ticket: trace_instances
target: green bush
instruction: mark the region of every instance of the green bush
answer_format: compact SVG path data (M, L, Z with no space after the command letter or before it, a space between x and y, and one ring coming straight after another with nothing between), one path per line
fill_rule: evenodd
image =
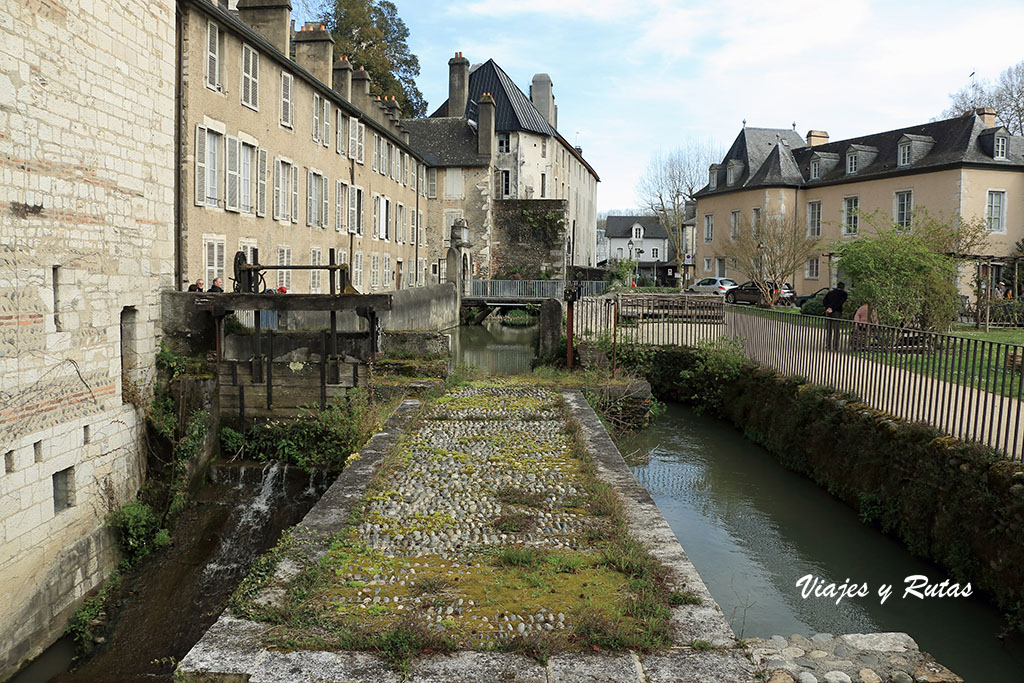
M160 529L161 521L159 515L146 503L140 500L133 500L115 512L108 514L106 520L109 525L118 531L121 546L129 563L134 563L146 556L154 548L168 545L170 540L168 531Z
M680 370L681 385L689 400L697 401L695 408L698 412L708 409L715 411L721 408L723 401L723 390L731 383L740 377L747 363L738 340L701 341L695 348L693 365Z
M809 299L802 304L800 310L802 314L813 316L825 316L825 308L823 302L823 297L813 297L815 298Z
M244 443L244 438L243 434L228 426L223 426L219 433L222 457L233 457L242 451Z

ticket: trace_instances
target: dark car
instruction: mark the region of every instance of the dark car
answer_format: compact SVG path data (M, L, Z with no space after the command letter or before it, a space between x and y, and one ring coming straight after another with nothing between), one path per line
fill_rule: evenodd
M759 304L763 302L763 296L760 287L753 281L747 281L734 288L730 289L726 294L725 299L726 303L744 303ZM790 304L794 296L794 292L789 284L784 284L781 290L773 283L769 281L765 283L772 291L779 291L778 303L786 305Z
M826 293L831 289L828 287L824 287L811 294L807 295L796 296L794 299L794 303L797 307L801 307L809 300L817 298L823 298Z

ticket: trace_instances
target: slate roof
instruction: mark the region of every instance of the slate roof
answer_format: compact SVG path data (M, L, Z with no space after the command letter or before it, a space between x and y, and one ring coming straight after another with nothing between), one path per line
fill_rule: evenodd
M490 162L489 156L477 154L477 133L464 118L444 117L419 119L403 119L402 124L410 133L410 146L420 154L428 165L438 167L479 167L488 166Z
M632 237L632 226L636 223L640 223L644 228L644 238L667 238L667 232L661 227L658 216L613 216L609 215L606 220L605 235L609 238L623 238Z
M985 128L980 117L972 113L963 116L824 144L811 147L793 131L786 129L768 129L744 128L721 163L722 169L733 158L746 164L742 173L731 186L726 184L724 174L720 174L716 190L712 190L706 185L695 196L719 194L760 186L771 187L785 186L808 187L861 181L867 179L965 165L982 165L990 167L1024 167L1024 136L1009 136L1006 159L994 159L983 147L978 138L1005 128ZM836 163L831 169L823 165L821 178L809 180L810 160L816 155L824 159L842 160L848 151L875 154L868 164L859 168L857 174L847 175L845 163ZM898 145L903 138L930 145L928 151L907 166L899 167L897 163Z

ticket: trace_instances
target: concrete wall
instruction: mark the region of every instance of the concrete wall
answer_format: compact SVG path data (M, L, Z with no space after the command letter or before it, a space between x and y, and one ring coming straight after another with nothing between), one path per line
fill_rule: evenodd
M69 613L116 563L117 551L102 523L105 513L134 496L144 476L141 417L124 395L145 397L153 374L159 315L158 289L172 285L174 82L174 3L164 0L145 3L99 3L74 0L29 0L4 4L0 43L0 446L5 458L0 474L0 660L0 680L61 635ZM58 500L65 481L70 492L66 507L57 508Z
M446 282L439 285L395 292L393 296L392 310L381 315L382 328L387 331L422 330L442 330L459 325L459 299L456 283Z

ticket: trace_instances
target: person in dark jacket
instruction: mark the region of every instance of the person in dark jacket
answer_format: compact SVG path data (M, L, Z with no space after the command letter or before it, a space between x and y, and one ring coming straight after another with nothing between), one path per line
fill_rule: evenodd
M824 297L823 302L827 319L827 348L834 350L838 348L839 334L839 319L842 315L843 307L848 297L845 287L845 283L839 282L836 288L829 291Z
M220 277L216 277L213 281L212 285L207 291L211 293L223 293L222 280Z

